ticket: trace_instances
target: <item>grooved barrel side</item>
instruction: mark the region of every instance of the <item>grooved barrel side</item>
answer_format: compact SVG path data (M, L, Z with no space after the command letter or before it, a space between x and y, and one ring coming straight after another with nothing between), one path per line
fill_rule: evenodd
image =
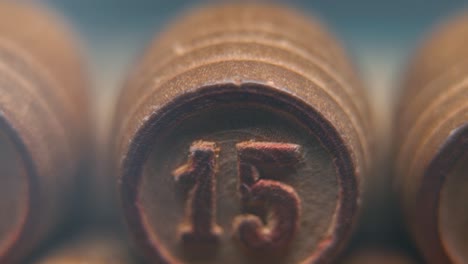
M172 263L220 263L300 263L323 263L332 261L348 239L356 219L362 185L372 163L373 132L367 99L342 49L321 25L287 9L273 6L230 5L204 8L184 16L154 41L122 91L117 110L115 126L115 152L123 207L131 230L140 246L149 257Z
M17 220L14 228L4 234L0 232L0 263L12 263L26 257L29 252L56 227L68 212L76 175L88 144L88 125L87 94L84 75L75 49L66 30L60 25L60 21L53 18L46 12L24 4L2 1L0 5L0 134L4 135L6 145L2 144L0 148L4 151L6 146L13 146L7 158L14 159L16 173L9 173L10 177L20 181L14 186L21 186L21 192L0 192L3 201L10 201L9 206L24 208L21 218ZM3 229L13 215L5 214L0 221L0 230ZM11 196L21 196L21 202ZM1 170L5 170L5 163Z
M400 102L396 131L397 148L396 157L396 173L404 207L411 231L429 263L465 263L468 256L460 256L460 249L463 245L454 246L452 235L457 233L461 236L465 234L462 228L447 223L447 219L468 219L468 211L453 209L456 202L457 188L449 182L457 182L467 188L468 186L459 178L466 176L466 171L460 170L457 164L466 163L468 128L468 49L465 41L468 36L468 16L464 15L440 27L426 42L410 65Z

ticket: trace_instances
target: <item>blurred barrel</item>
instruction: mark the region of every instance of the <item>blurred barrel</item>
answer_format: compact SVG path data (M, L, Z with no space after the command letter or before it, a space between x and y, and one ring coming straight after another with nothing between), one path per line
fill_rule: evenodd
M149 259L169 263L326 263L333 260L347 242L356 221L363 185L373 160L372 147L373 132L367 99L344 52L335 39L318 23L284 7L261 5L227 5L201 8L181 17L154 41L122 91L115 120L115 158L123 209L130 229L138 245Z
M468 263L468 228L466 224L468 220L468 209L465 204L468 188L468 50L467 41L468 35L468 16L464 15L440 27L425 43L415 57L410 66L402 94L397 118L396 137L398 149L396 153L397 181L410 231L426 259L427 263Z
M85 84L79 59L66 30L60 24L60 20L54 19L46 12L24 4L2 1L0 5L0 195L0 263L15 263L19 259L27 256L28 252L53 229L59 224L61 218L69 212L74 177L78 170L88 140L87 103Z

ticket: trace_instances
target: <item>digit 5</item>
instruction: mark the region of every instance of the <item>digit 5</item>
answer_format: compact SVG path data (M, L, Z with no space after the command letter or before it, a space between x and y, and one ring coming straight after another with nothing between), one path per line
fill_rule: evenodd
M233 224L234 232L241 243L247 248L253 250L265 250L272 251L284 248L289 244L298 229L301 210L301 201L295 190L290 186L277 180L287 175L300 160L300 146L295 144L267 142L257 142L249 141L236 144L238 155L239 190L243 209L248 213L235 217Z

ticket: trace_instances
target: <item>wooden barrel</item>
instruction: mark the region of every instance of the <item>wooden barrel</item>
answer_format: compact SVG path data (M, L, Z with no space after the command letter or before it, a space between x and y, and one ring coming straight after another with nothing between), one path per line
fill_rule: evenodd
M429 263L464 263L468 261L467 246L468 228L464 225L468 219L468 210L465 206L465 199L468 188L467 167L468 159L468 48L466 41L468 37L468 16L464 15L440 27L423 45L411 63L402 92L397 120L396 135L397 144L396 161L397 182L409 228L415 240Z
M356 220L364 181L372 163L373 129L366 96L344 52L335 39L320 24L284 7L246 4L203 7L180 17L152 43L122 91L115 118L115 158L121 198L127 222L136 241L149 260L170 263L324 263L334 260L349 238Z
M63 216L68 212L75 175L79 169L82 156L88 141L87 104L86 85L79 58L68 33L60 24L60 20L54 19L45 11L23 4L3 0L0 4L0 176L0 263L14 263L26 255L34 246L57 226Z

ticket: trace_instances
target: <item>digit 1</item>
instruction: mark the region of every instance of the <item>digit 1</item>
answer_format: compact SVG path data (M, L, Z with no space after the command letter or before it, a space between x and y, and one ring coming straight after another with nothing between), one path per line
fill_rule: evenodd
M248 142L237 143L239 179L239 190L243 207L249 213L238 216L234 219L233 225L234 233L244 247L256 251L273 251L284 249L290 242L298 229L301 210L301 201L295 190L291 186L277 181L291 172L300 160L300 146L295 144L267 142Z
M217 165L216 163L218 150L214 142L196 141L191 146L187 163L176 169L173 173L175 179L184 189L188 190L187 200L186 204L185 219L179 227L179 232L182 243L186 245L209 244L215 244L219 242L219 237L222 232L221 228L217 225L215 220L216 210L215 192L216 186L216 171Z

